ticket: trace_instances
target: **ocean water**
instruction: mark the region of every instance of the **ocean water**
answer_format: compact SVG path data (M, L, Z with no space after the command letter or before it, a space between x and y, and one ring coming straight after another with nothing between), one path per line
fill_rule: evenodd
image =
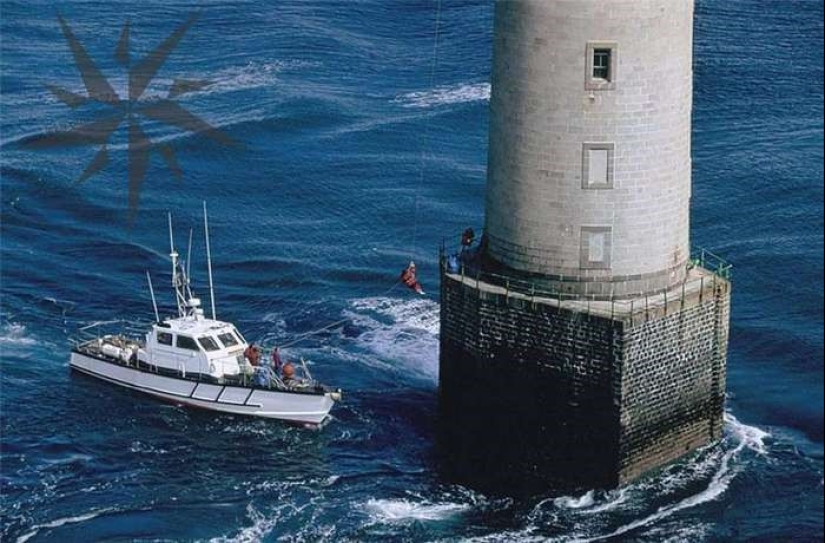
M736 265L725 441L636 483L612 492L590 491L577 496L493 497L441 479L434 447L439 306L437 296L418 298L393 287L399 270L414 257L427 290L437 292L436 251L441 238L483 223L493 0L443 0L440 16L434 0L133 2L89 0L62 2L1 0L0 9L0 100L2 312L0 319L0 492L3 541L289 541L465 540L480 541L814 541L823 539L823 7L822 0L697 0L693 241L722 255ZM209 201L219 316L237 322L248 338L275 343L344 318L347 323L288 350L291 356L308 356L317 375L347 391L330 424L319 432L269 422L211 415L164 404L69 373L67 356L78 328L109 319L146 320L153 314L143 272L151 269L164 311L169 312L166 212L172 210L181 247L190 228L199 228L201 200ZM80 147L35 151L21 145L36 136L97 118L96 108L72 110L49 94L49 83L82 93L84 87L56 18L62 15L121 94L128 81L113 55L124 20L131 23L132 54L137 58L149 51L197 10L201 14L148 89L148 99L162 98L175 78L208 79L212 85L180 98L183 105L240 143L232 148L157 122L145 121L147 134L174 147L184 177L177 181L158 155L151 161L134 222L129 222L125 135L119 131L109 146L110 163L98 176L76 183L97 149ZM196 285L205 298L205 259L193 263ZM441 28L436 68L430 76L436 18Z

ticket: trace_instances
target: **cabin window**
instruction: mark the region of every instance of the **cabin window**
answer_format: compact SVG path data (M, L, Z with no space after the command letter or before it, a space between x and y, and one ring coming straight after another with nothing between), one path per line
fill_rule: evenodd
M159 344L171 346L173 343L173 338L172 334L164 332L157 332L157 341Z
M204 350L208 352L220 350L221 348L215 339L209 336L204 336L199 338L198 337L198 342Z
M237 345L239 343L235 337L230 333L224 333L217 336L226 348L231 347Z
M176 345L178 348L197 351L200 349L197 344L193 338L186 336L178 335Z

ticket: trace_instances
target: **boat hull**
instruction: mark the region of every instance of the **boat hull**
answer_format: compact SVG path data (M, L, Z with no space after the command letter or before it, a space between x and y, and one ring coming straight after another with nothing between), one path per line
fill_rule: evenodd
M224 413L282 420L300 424L318 426L324 422L335 402L330 392L284 391L207 383L160 375L122 365L75 351L71 354L70 367L79 372L119 386L144 393L174 403Z

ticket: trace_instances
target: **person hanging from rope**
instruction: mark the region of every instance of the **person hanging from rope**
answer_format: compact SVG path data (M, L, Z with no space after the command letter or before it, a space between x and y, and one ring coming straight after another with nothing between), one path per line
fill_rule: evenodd
M402 271L400 278L401 282L405 284L409 288L421 295L425 295L423 288L417 279L415 262L411 261L408 267Z

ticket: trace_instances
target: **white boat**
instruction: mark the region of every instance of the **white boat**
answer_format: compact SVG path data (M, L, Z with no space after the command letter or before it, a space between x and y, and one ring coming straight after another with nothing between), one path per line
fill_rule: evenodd
M334 403L341 399L341 391L316 382L310 374L305 362L301 361L302 376L280 376L264 365L254 367L247 355L254 358L245 339L232 324L216 319L209 247L208 224L204 205L204 217L212 310L212 318L205 318L200 299L193 295L188 272L188 261L185 269L174 246L170 216L169 221L172 268L172 283L177 303L178 317L160 320L150 277L147 273L156 319L142 340L120 335L106 335L78 343L71 353L70 367L81 373L174 403L218 412L276 419L309 426L320 426L325 422Z

